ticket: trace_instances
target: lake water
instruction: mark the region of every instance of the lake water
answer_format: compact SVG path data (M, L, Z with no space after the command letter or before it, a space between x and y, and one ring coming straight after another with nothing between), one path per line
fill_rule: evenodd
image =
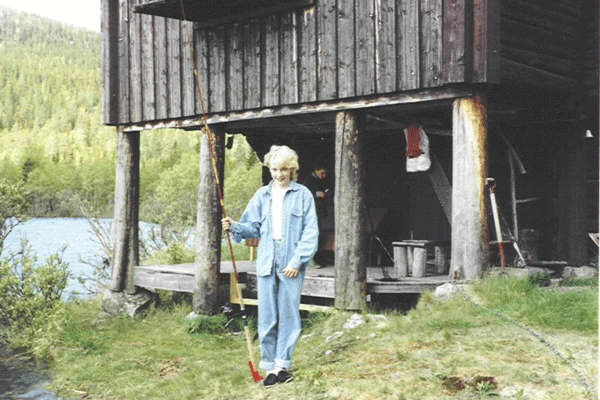
M60 252L64 245L63 261L68 263L71 276L63 297L67 298L76 293L87 293L88 291L78 282L78 278L82 275L92 276L94 270L92 265L102 265L106 256L102 247L92 229L88 220L84 218L33 218L16 227L6 240L2 256L6 258L9 254L19 251L21 247L21 239L26 238L30 246L37 255L39 263L43 262L49 255ZM111 219L102 219L98 221L110 231ZM140 223L141 228L144 229L144 224Z

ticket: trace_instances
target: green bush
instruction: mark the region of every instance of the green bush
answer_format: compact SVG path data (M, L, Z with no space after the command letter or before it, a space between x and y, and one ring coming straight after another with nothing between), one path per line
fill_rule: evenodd
M62 254L52 254L43 263L39 264L36 254L32 252L26 241L23 241L21 252L9 258L0 261L0 324L6 328L3 333L11 344L16 347L32 350L37 339L44 335L44 331L52 324L58 314L62 312L63 303L61 297L69 279L68 266L62 259Z
M26 218L26 214L29 208L31 201L31 194L24 186L23 181L12 183L3 177L0 181L0 256L3 249L4 241L16 226L20 224Z

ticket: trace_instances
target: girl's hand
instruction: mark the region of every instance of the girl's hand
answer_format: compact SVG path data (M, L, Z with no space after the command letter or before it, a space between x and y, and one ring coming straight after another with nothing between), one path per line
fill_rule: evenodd
M295 278L299 275L299 271L296 269L292 267L288 266L283 271L285 277L290 278Z
M233 222L233 221L231 218L227 217L222 219L222 227L224 231L229 231Z

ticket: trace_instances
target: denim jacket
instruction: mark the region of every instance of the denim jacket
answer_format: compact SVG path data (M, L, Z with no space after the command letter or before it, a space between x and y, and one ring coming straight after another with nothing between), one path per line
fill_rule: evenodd
M292 180L289 188L284 197L282 209L282 240L286 253L284 266L290 266L302 272L317 250L319 233L314 199L308 188ZM234 240L239 243L242 239L259 238L256 266L258 276L267 276L272 273L273 259L274 253L272 231L272 194L273 180L269 185L261 187L254 195L248 204L239 222L232 224L230 231Z

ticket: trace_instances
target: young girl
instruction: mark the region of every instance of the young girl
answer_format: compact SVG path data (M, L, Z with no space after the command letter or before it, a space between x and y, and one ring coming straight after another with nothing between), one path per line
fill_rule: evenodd
M319 233L314 199L310 191L304 186L297 183L298 157L295 151L286 146L275 146L265 155L264 164L270 171L273 180L266 186L260 188L253 196L239 222L226 218L222 220L223 229L230 232L236 242L254 237L261 238L258 247L256 264L258 280L258 330L261 348L261 359L259 367L267 371L267 376L264 382L265 387L271 387L278 383L285 383L294 379L288 371L292 363L291 358L301 331L301 325L299 308L305 268L317 250Z

